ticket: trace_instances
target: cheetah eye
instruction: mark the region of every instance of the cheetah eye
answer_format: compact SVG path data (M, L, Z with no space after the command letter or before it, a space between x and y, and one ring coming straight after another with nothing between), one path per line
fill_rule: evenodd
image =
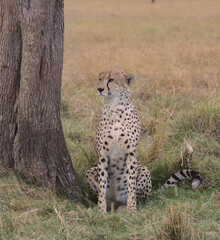
M109 81L110 82L114 81L114 79L112 78L110 78Z
M101 82L101 78L97 79Z

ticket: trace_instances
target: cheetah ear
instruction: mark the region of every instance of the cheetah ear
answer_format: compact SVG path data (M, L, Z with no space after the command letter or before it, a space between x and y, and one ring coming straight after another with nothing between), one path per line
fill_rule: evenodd
M131 83L135 80L135 78L133 74L126 74L125 77L127 83L130 87Z
M100 72L99 75L99 77L102 77L100 76L106 72Z

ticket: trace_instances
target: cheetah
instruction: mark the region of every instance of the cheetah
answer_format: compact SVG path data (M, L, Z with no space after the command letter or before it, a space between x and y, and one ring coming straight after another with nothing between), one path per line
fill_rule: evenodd
M105 99L105 104L103 108L101 119L98 126L97 135L97 145L99 156L98 165L88 170L86 174L86 182L93 195L98 198L98 207L101 212L106 212L111 209L112 203L116 210L125 208L129 210L136 210L136 200L144 198L151 193L152 187L151 179L149 170L144 166L137 164L137 149L141 130L139 117L137 111L130 98L130 86L134 80L133 74L126 74L120 70L112 70L110 71L99 73L99 79L98 94ZM173 187L178 180L189 179L194 179L193 186L196 189L201 183L201 176L198 172L191 170L181 170L170 177L162 187Z

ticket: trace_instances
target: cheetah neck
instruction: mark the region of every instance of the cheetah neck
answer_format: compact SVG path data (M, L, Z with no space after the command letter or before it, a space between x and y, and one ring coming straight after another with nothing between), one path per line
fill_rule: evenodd
M133 104L130 98L128 96L126 97L120 97L116 99L112 99L112 101L106 100L104 107L104 111L106 111L106 110L112 114L116 115L121 114L122 111L125 110L132 108L133 108Z

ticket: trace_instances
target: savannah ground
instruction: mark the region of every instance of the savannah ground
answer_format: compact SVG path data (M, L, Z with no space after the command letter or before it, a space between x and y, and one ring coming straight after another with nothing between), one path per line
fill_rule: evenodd
M144 239L220 239L220 233L220 67L220 0L159 0L152 4L150 0L65 0L65 46L61 114L67 144L78 176L88 201L87 207L69 201L62 195L56 195L38 186L23 181L10 172L1 169L0 186L0 239ZM95 137L96 127L103 103L102 99L97 96L96 87L99 72L114 68L120 68L136 76L136 81L131 88L131 95L141 118L142 132L138 153L139 162L146 165L152 173L153 194L144 201L139 202L136 214L127 212L103 214L99 213L85 185L85 171L97 163L97 154L95 146ZM204 179L202 189L193 192L189 183L180 183L177 188L158 191L159 185L165 181L168 176L181 167L180 150L185 141L194 147L194 153L190 165L202 174ZM184 160L184 166L188 168L188 163Z

